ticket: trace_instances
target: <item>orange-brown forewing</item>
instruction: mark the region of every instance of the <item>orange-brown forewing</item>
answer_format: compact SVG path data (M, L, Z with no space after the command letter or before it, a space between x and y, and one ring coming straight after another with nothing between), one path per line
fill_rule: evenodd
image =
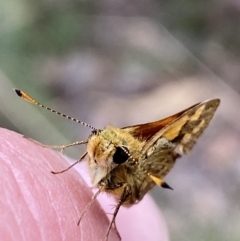
M184 110L166 118L153 122L151 122L143 124L139 124L131 126L123 127L122 129L126 130L131 133L134 137L139 138L140 138L143 140L149 140L149 139L163 128L168 125L169 125L182 116L188 111L199 105L199 103L198 103Z

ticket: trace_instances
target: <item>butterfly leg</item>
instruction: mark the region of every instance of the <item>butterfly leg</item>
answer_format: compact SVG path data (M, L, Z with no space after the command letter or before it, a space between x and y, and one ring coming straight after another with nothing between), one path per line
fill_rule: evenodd
M102 190L101 187L92 197L90 202L87 204L83 210L77 223L77 225L79 225L85 213L87 212L94 202L99 194L103 191Z
M115 229L115 230L119 239L120 241L121 239L121 237L116 225L116 221L115 220L113 224Z
M63 154L64 149L68 147L74 146L76 145L87 144L87 141L77 141L75 142L62 145L47 145L40 143L33 139L25 136L23 136L23 137L36 144L42 147L46 148L57 149L61 149L61 153Z
M69 147L83 144L87 144L87 141L77 141L75 142L63 145L57 146L50 146L52 145L46 146L54 149L61 149L61 153L63 154L65 148Z
M85 152L80 158L80 159L75 162L67 168L63 170L56 172L55 171L51 171L51 173L56 174L58 174L63 173L67 171L78 163L82 161L85 157L87 154L87 152Z
M120 197L119 201L116 207L115 208L113 215L113 216L107 230L106 234L105 241L108 241L108 237L112 227L114 225L115 228L118 236L120 241L121 239L121 237L117 229L115 221L116 217L121 206L127 198L129 194L128 195L127 189L127 185L126 183L123 187L123 191L121 196Z

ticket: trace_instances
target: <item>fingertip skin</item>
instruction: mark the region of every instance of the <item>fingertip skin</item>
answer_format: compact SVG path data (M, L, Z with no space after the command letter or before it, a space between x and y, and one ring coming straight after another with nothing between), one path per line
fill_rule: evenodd
M55 175L50 172L65 169L69 164L60 154L48 148L44 148L16 133L5 129L0 128L0 208L1 212L0 219L0 234L1 240L13 241L32 240L36 241L39 240L57 241L66 240L76 241L74 240L100 240L104 239L109 222L97 201L86 214L78 227L77 224L81 212L91 199L92 192L76 170L73 168L63 174ZM118 240L114 229L111 233L110 240Z
M77 166L64 173L56 175L52 174L51 171L59 171L69 167L69 162L59 154L51 149L40 146L17 133L4 129L0 128L0 208L1 212L0 219L0 234L1 240L8 241L38 240L57 241L65 240L78 241L87 241L104 240L109 221L105 213L113 213L113 205L116 205L109 196L104 195L100 195L98 199L105 212L102 209L97 200L92 206L83 218L79 226L77 225L80 215L84 208L90 201L93 194L92 191L86 183L82 176L87 180L89 176L85 163ZM116 220L117 226L123 241L142 240L153 240L169 241L169 237L165 221L153 200L148 194L140 203L129 208L121 208ZM119 240L115 230L113 229L110 234L109 241ZM113 217L109 214L109 218Z

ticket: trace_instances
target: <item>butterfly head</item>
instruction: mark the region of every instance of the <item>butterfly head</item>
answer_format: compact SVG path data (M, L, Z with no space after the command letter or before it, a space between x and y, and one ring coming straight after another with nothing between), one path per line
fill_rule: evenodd
M102 130L93 131L88 140L87 149L89 166L90 174L91 175L93 184L97 185L98 182L115 168L119 165L124 164L128 160L130 156L129 151L127 147L123 145L123 143L116 133L110 128L106 128Z

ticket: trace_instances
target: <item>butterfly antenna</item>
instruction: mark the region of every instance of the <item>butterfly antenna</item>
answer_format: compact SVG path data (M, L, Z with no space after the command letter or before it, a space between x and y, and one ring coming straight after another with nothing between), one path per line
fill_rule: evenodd
M26 101L30 102L31 103L41 107L50 111L65 118L70 120L81 124L82 125L92 129L92 130L96 131L97 129L90 125L86 123L69 116L66 115L54 110L55 109L52 109L41 104L24 92L20 90L16 89L14 89L14 90L18 96L25 100Z

